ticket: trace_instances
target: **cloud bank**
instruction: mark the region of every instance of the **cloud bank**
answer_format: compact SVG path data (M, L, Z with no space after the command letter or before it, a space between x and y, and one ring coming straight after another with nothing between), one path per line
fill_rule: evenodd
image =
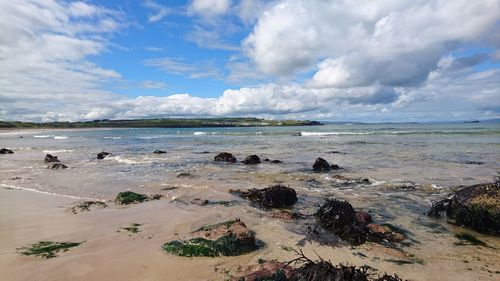
M111 52L113 35L127 28L127 17L122 12L87 2L24 1L1 1L0 7L0 119L41 121L194 116L259 116L271 118L296 118L377 121L405 121L483 118L497 118L500 114L500 26L500 3L496 0L464 1L405 0L363 1L282 0L278 1L189 1L185 8L186 16L193 18L194 38L185 38L193 42L207 35L205 47L231 50L240 54L241 61L227 61L230 72L225 78L223 71L210 62L195 64L171 57L154 58L143 61L144 65L194 79L203 78L258 81L251 86L228 89L211 98L194 97L188 93L170 94L165 90L165 96L141 96L133 98L113 93L106 85L123 79L118 71L101 67L90 61L91 57ZM225 33L219 30L226 23L236 21L250 30L237 49L220 41ZM173 12L172 8L146 0L143 6L151 11L147 22L154 23L164 20ZM146 80L139 83L145 88L164 89L165 83Z

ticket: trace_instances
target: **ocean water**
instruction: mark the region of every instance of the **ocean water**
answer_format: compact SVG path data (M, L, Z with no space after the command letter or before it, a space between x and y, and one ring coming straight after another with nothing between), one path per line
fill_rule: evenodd
M183 187L183 194L198 193L208 196L226 196L228 188L242 188L263 187L275 183L286 184L314 197L335 195L365 202L382 194L389 198L395 192L402 192L400 186L411 186L422 194L418 202L423 209L432 200L456 186L491 181L500 172L500 124L471 123L467 124L384 124L362 125L357 124L296 127L225 128L169 128L5 131L0 132L0 146L12 149L15 153L11 155L0 155L0 184L4 187L27 189L85 198L112 199L119 191L130 190L151 193L163 193L174 194L179 191L164 191L172 187ZM224 151L232 153L240 160L251 154L257 154L263 159L280 159L282 164L263 163L258 165L230 164L213 163L213 156ZM328 173L313 173L311 167L316 157L321 157L332 163L340 165L344 169ZM54 155L71 168L64 170L49 170L43 160L47 153ZM96 160L96 153L106 151L113 154L103 160ZM399 198L414 196L414 192L395 195ZM156 149L168 151L168 154L152 154ZM177 177L181 173L189 173L190 176Z

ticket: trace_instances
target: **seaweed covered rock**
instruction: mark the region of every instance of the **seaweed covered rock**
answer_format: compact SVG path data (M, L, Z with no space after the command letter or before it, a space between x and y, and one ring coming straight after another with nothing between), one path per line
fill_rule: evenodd
M500 179L493 183L479 184L462 188L449 196L449 197L435 203L433 205L427 213L427 215L437 218L445 218L450 219L459 225L473 229L477 231L498 235L500 234Z
M352 266L340 264L334 266L330 261L324 260L320 256L318 260L312 260L308 258L301 252L296 251L299 255L299 257L287 263L272 261L266 261L260 264L247 267L239 276L233 277L232 281L261 281L265 280L270 281L357 281L403 281L396 275L389 275L385 273L382 276L374 274L375 269L368 266Z
M116 204L125 205L136 203L140 203L146 201L153 200L157 200L161 198L161 195L157 194L150 196L144 195L146 194L141 194L130 191L124 191L126 192L121 192L116 196L115 201Z
M243 162L245 164L257 164L261 163L261 162L260 158L256 155L250 155L248 156L247 156Z
M163 250L174 255L190 257L201 256L213 257L218 256L235 256L244 254L258 249L255 238L252 232L248 229L244 223L238 220L232 220L221 223L202 227L193 233L197 237L187 240L176 240L165 243L162 247Z
M61 252L66 252L70 248L78 246L84 242L66 242L44 241L39 241L39 242L22 247L17 249L18 253L29 256L31 255L40 257L43 259L47 259L56 257L58 252L63 251Z
M44 162L47 163L51 163L60 162L60 161L57 156L54 156L50 154L47 154L44 159Z
M337 170L341 168L339 166L334 164L332 165L331 165L324 159L319 157L317 158L316 158L315 162L313 165L313 170L317 172L327 172L333 170Z
M50 163L47 167L47 168L52 169L66 169L69 167L67 166L66 165L62 163L57 163L57 162L55 163Z
M359 245L364 243L368 237L365 228L358 224L355 212L352 206L347 201L343 201L328 199L315 214L317 224L340 237L342 239L354 245Z
M0 148L0 154L12 154L15 153L11 150L6 148L2 148L1 150Z
M246 191L238 190L230 190L231 193L239 195L239 196L259 204L260 206L268 208L285 208L290 206L297 202L297 197L296 193L294 189L283 185L276 184L262 189L250 189Z
M165 154L168 152L161 150L156 150L152 153L157 154Z
M214 161L221 162L237 163L237 159L230 153L226 152L221 152L223 153L220 153L214 157Z
M97 159L101 160L105 158L110 155L111 155L111 153L105 152L104 151L97 154Z

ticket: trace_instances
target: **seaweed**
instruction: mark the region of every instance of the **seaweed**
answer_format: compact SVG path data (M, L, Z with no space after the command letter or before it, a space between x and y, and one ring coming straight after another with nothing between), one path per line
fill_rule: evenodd
M124 192L119 192L115 199L115 204L126 205L134 203L140 203L146 201L153 200L157 200L159 199L163 196L159 194L153 194L155 195L148 196L144 194L141 194L130 191L126 191Z
M169 253L180 256L191 257L196 257L235 256L247 253L255 250L259 247L247 243L243 243L235 236L237 235L229 234L221 237L214 241L202 238L194 238L184 241L176 240L165 243L162 247L163 250Z
M66 252L70 248L78 246L84 242L65 242L43 241L39 241L39 242L25 246L17 249L18 253L29 256L32 255L41 257L42 259L46 259L53 258L57 256L56 254L60 251Z
M122 227L121 229L125 230L132 233L136 233L140 232L139 226L140 226L143 224L133 223L131 224L127 227Z
M107 207L107 204L103 202L99 201L87 201L79 203L75 206L74 206L70 209L73 214L76 214L80 212L89 211L91 210L92 206L94 206L98 208L103 208Z

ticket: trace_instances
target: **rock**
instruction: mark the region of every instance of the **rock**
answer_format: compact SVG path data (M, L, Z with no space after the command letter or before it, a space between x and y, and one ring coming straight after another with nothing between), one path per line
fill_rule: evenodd
M427 213L429 216L437 218L447 218L462 226L473 229L477 231L496 235L500 234L500 179L493 183L478 184L462 188L444 199L434 203Z
M176 174L176 177L189 177L192 175L188 172L180 172Z
M270 162L270 159L268 158L266 158L262 161L266 162Z
M141 194L130 191L127 191L123 192L119 192L115 199L115 203L121 205L126 205L136 203L140 203L145 201L156 200L160 199L163 196L159 194L156 194L148 196L144 194Z
M282 161L278 160L274 160L270 161L270 163L275 164L279 164L284 163Z
M165 243L162 247L163 250L174 255L191 257L200 256L206 256L210 257L221 256L235 256L247 253L258 249L255 238L252 232L248 229L244 223L239 220L233 220L213 225L205 226L192 233L197 237L187 240L176 240Z
M302 214L298 212L291 212L284 210L277 212L272 212L267 215L267 216L271 218L278 219L286 221L291 221L304 218L305 216Z
M257 164L261 163L261 162L260 158L256 155L249 155L251 156L247 156L243 162L245 164Z
M208 204L210 202L206 199L194 198L191 200L191 204L199 205L200 206L204 206Z
M152 153L157 154L165 154L168 152L161 150L156 150Z
M50 154L47 154L44 159L44 162L47 163L51 163L60 162L60 161L57 156L54 156Z
M340 166L333 164L335 165L331 165L324 159L319 157L317 158L316 158L315 162L313 165L313 170L317 172L328 172L328 171L341 169Z
M246 191L238 190L230 190L230 192L236 194L253 202L257 203L261 206L267 208L285 208L290 206L297 202L297 196L295 190L289 187L277 184L261 189L250 189Z
M359 245L364 243L367 238L366 230L362 226L358 225L355 212L352 206L347 201L343 201L328 199L315 214L317 224L340 237L342 239L353 245Z
M302 133L300 132L296 133L294 133L293 136L302 136Z
M15 153L11 150L6 148L2 148L1 150L0 148L0 154L12 154Z
M236 163L237 161L237 160L231 153L223 152L214 157L214 161L223 162Z
M268 280L272 281L287 280L292 277L293 268L285 263L276 261L263 261L265 262L254 265L248 266L239 273L238 276L232 278L231 281L259 281Z
M109 155L111 155L111 153L105 152L104 151L97 154L97 159L101 159L100 160L105 158Z
M65 169L69 167L61 163L52 163L46 168L53 169Z
M389 224L382 224L382 225L371 223L367 225L367 227L370 231L369 236L370 234L370 240L375 241L381 240L380 239L398 243L401 242L406 239L406 236L402 233L397 230L400 230L396 228Z
M372 222L373 221L371 215L368 213L364 211L356 211L355 214L357 223L361 225L366 225Z

